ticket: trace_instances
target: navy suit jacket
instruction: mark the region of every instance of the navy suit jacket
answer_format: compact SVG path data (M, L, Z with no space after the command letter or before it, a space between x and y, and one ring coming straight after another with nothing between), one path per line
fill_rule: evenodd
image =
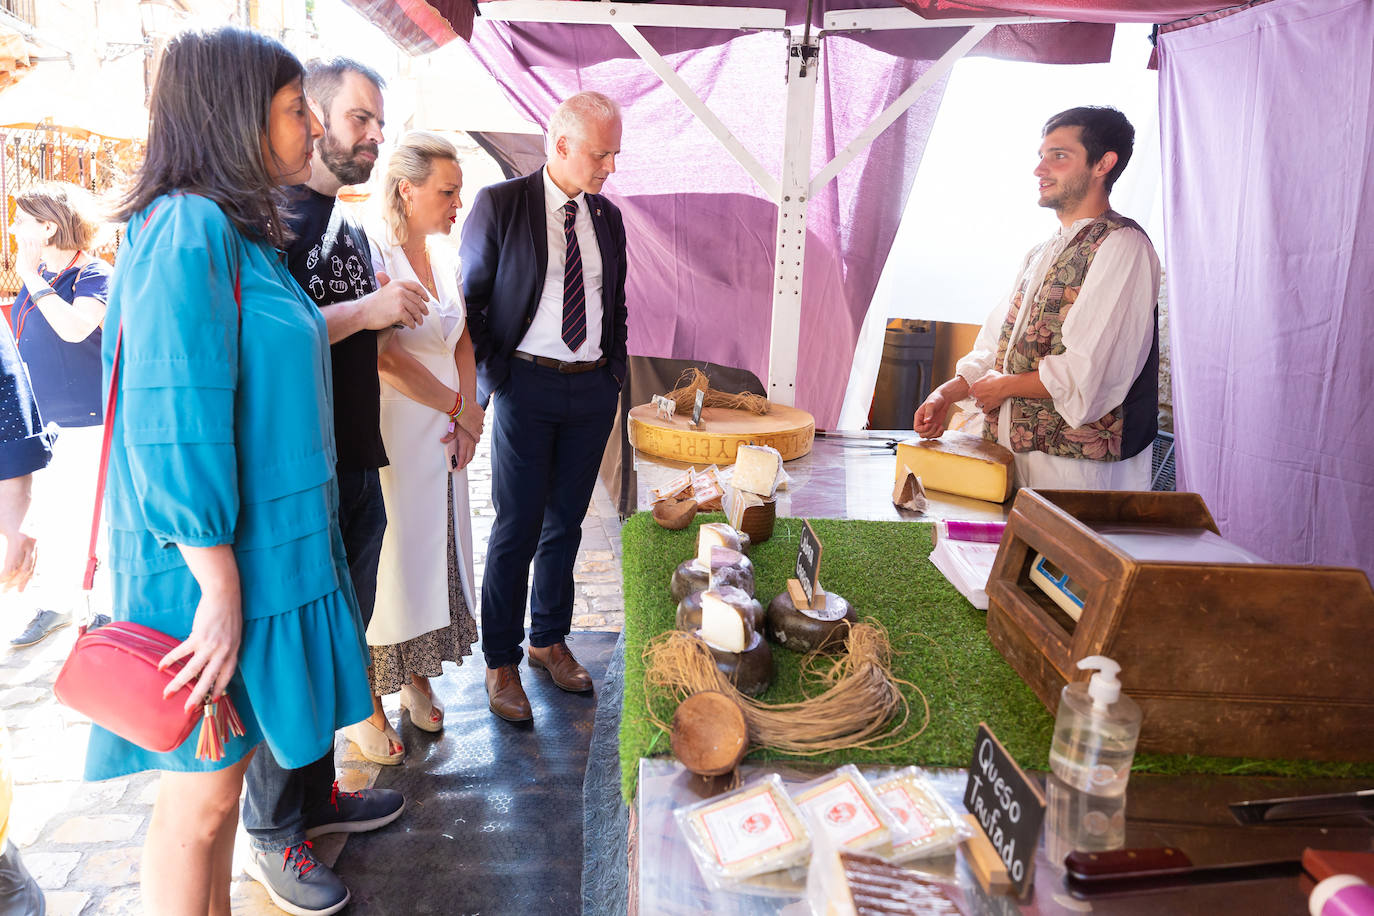
M541 169L531 174L489 186L478 192L463 227L461 239L462 277L468 324L478 368L478 397L483 406L508 376L512 354L530 326L542 292L548 262L545 193ZM600 249L603 270L601 351L616 382L623 383L626 369L627 314L625 292L627 260L625 232L621 212L602 195L584 195Z

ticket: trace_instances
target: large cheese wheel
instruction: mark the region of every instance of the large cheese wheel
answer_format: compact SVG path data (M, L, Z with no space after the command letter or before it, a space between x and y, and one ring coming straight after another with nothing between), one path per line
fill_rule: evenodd
M677 567L672 577L670 589L674 601L680 601L694 592L706 590L711 587L711 570L694 558L683 562ZM755 589L754 566L747 556L736 554L738 561L729 568L719 566L716 570L717 585L727 585L739 588L753 596Z
M717 667L740 692L752 697L762 694L771 685L774 671L771 649L768 642L759 633L754 633L750 646L740 653L725 652L711 645L703 639L714 659ZM701 638L699 629L694 634Z
M920 478L924 487L997 503L1005 502L1011 495L1013 483L1012 465L1014 460L1012 452L996 443L960 431L946 431L940 438L901 443L897 446L896 479L900 482L908 468Z
M825 591L825 608L813 611L797 607L789 591L783 590L768 606L764 631L769 638L792 651L807 653L818 650L832 652L843 650L850 625L857 622L857 615L847 600L833 592Z
M681 599L677 607L676 620L676 629L690 632L699 629L701 625L701 607L703 591L696 591ZM737 589L719 589L718 592L725 592L730 600L736 601L749 617L751 628L754 632L763 633L765 614L760 602ZM730 593L739 592L737 596Z

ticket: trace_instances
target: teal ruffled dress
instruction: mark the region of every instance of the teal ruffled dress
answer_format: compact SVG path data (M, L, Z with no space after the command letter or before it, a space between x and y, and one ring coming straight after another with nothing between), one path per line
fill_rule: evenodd
M86 764L86 779L105 779L145 770L206 771L227 767L264 740L282 767L297 768L319 759L333 746L335 729L363 720L372 712L364 631L339 532L329 347L325 322L289 274L279 254L266 243L242 236L213 201L187 193L164 196L131 222L111 286L103 356L107 387L120 326L123 352L106 498L111 582L116 619L136 621L183 640L190 633L200 592L176 545L233 545L240 573L244 621L239 666L229 689L247 733L226 743L224 760L212 762L195 759L196 733L172 753L153 753L93 726ZM241 309L235 304L235 281L241 289Z

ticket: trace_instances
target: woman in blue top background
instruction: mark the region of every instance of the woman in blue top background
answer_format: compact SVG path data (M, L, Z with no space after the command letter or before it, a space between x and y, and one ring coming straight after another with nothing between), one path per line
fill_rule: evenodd
M316 761L333 745L334 731L371 713L366 648L338 528L328 343L323 319L290 276L277 249L285 242L276 188L304 181L320 126L305 104L299 62L276 41L251 31L226 28L181 34L167 45L153 93L146 160L118 214L128 226L111 289L104 354L107 379L122 335L107 498L111 579L116 614L185 640L164 659L186 661L167 692L191 685L190 708L227 692L239 710L247 735L229 740L218 763L195 758L194 738L170 754L153 753L93 726L86 775L97 780L153 767L163 772L142 858L144 908L155 914L228 914L232 851L243 772L258 742L287 769ZM299 868L310 852L305 844L287 850L281 868Z
M81 515L93 498L99 457L103 406L101 398L101 326L105 314L111 267L90 252L101 244L105 225L94 195L75 184L38 184L15 196L15 214L10 230L17 242L15 269L22 283L11 312L19 352L26 365L43 418L61 427L51 466L34 480L35 531L45 544L30 600L34 618L11 645L28 646L71 621L71 611L84 601L79 588L86 560ZM107 592L103 574L98 599L103 609Z

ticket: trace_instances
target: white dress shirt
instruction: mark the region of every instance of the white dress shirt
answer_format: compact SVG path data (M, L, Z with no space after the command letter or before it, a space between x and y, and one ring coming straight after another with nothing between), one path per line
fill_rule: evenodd
M1039 378L1052 397L1056 411L1073 427L1091 423L1122 403L1148 357L1151 348L1160 275L1159 259L1147 237L1137 229L1123 228L1109 234L1097 250L1081 289L1062 326L1064 353L1044 357L1039 364ZM1152 449L1147 448L1131 459L1109 462L1054 456L1038 451L1015 453L1018 485L1050 489L1149 490L1152 470ZM990 369L1005 372L1004 365L995 365L998 341L1013 295L1025 283L1026 297L1012 332L1012 341L1023 336L1034 299L1048 270L1069 243L1093 218L1085 218L1065 227L1040 248L1029 253L1010 293L991 313L978 334L973 350L956 364L956 373L971 385ZM1009 449L1010 410L1000 410L997 441Z
M564 277L566 246L564 231L564 206L570 198L554 183L545 167L542 171L544 190L548 261L542 293L532 322L516 349L534 355L566 361L595 361L601 357L603 264L585 193L579 192L574 199L577 203L574 229L581 255L585 294L586 338L578 350L572 351L562 339Z

